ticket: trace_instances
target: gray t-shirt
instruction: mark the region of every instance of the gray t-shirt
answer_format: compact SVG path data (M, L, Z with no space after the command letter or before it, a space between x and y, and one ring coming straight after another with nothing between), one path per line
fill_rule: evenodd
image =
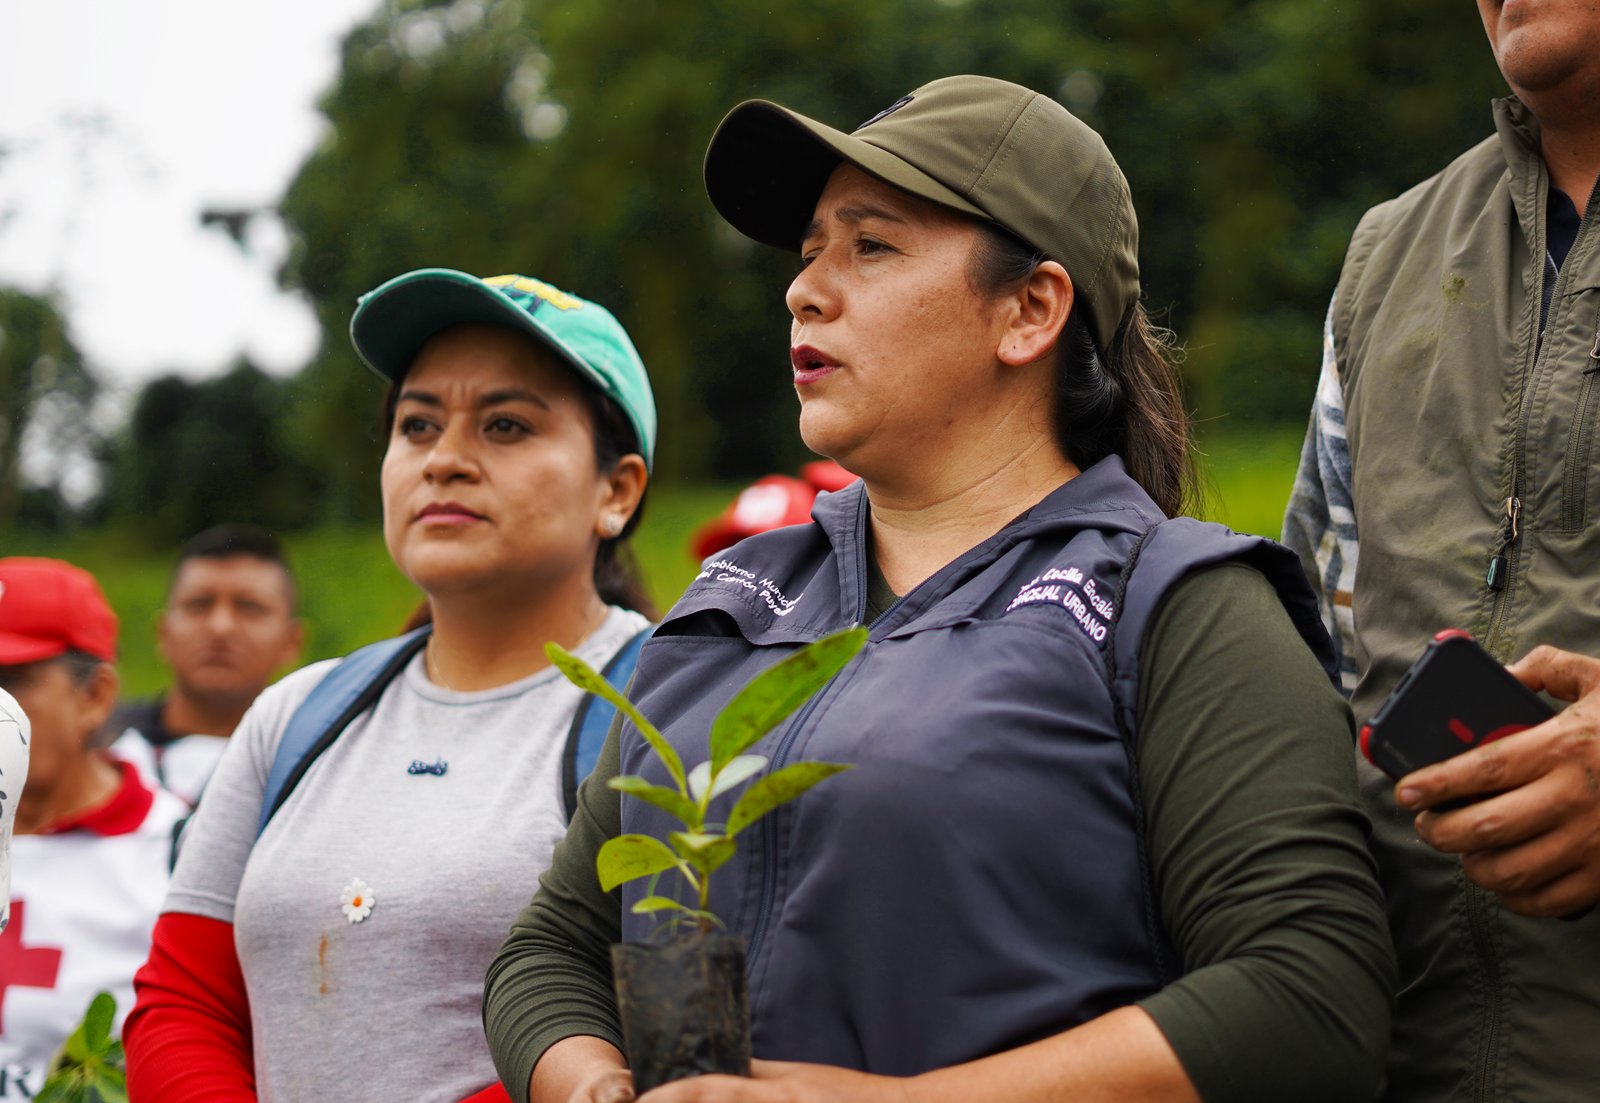
M497 1080L479 1021L483 975L564 832L560 759L580 693L553 668L497 689L467 693L445 690L426 679L420 653L362 716L316 761L258 841L254 837L267 775L285 723L332 663L310 665L263 692L232 738L186 838L164 909L231 922L248 993L258 1093L262 1101L343 1097L447 1102L461 1099ZM647 621L637 614L616 608L576 652L598 670ZM358 908L343 908L358 891L371 913Z

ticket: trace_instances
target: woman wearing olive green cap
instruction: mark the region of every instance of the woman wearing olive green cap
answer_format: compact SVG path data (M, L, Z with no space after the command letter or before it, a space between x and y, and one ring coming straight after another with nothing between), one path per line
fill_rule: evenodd
M490 1103L504 1097L483 1038L478 1008L483 971L524 899L523 880L543 867L568 818L564 800L585 747L573 718L584 698L548 662L543 647L552 639L606 668L647 629L648 600L627 566L626 537L637 524L655 441L655 413L647 373L623 327L604 308L531 278L424 269L394 278L363 298L351 321L356 352L390 385L381 487L385 539L395 564L429 599L432 627L294 673L263 693L234 734L187 833L126 1033L131 1097L167 1101L359 1099Z
M871 626L866 649L820 694L756 748L775 770L804 758L854 766L764 819L712 880L711 909L747 940L755 1077L682 1079L646 1095L647 1100L1357 1100L1370 1098L1381 1068L1393 961L1355 797L1349 715L1329 679L1331 652L1296 560L1275 544L1179 516L1194 492L1187 424L1167 348L1139 305L1136 223L1127 184L1101 138L1049 98L989 77L953 77L919 88L847 134L768 102L737 106L713 137L704 172L714 206L743 233L801 256L786 298L802 437L861 481L817 502L810 524L777 529L718 553L645 646L630 695L693 767L705 756L707 722L738 685L810 640L861 619ZM606 898L593 877L597 847L617 833L661 834L664 816L591 784L548 875L490 972L484 1005L492 1052L512 1097L608 1103L632 1095L607 989L606 943L650 934L636 891ZM664 780L638 732L625 724L596 771Z

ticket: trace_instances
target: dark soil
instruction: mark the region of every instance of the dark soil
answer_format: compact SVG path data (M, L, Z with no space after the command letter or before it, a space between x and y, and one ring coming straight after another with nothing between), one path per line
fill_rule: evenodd
M744 971L745 943L741 937L693 930L661 945L634 943L612 946L612 958L619 1008L635 1090L640 1094L669 1081L710 1073L750 1075L750 1035Z

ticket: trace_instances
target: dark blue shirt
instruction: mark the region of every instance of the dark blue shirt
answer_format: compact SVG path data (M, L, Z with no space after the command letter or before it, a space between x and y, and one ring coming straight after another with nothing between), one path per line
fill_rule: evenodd
M1559 272L1577 236L1581 222L1581 217L1572 200L1562 191L1552 186L1549 190L1547 200L1547 227L1546 231L1547 251L1554 269Z
M1540 319L1540 335L1541 339L1559 272L1578 234L1581 218L1571 199L1562 191L1552 185L1548 190L1546 210L1546 257Z

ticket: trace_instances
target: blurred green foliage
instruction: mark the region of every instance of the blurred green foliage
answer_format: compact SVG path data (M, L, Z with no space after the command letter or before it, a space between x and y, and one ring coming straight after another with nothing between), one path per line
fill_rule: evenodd
M291 422L290 386L242 360L220 377L194 382L175 375L156 378L140 391L126 427L110 443L103 508L111 523L130 538L151 546L176 546L203 528L226 519L247 519L279 532L303 528L315 518L322 476L290 446L284 433Z
M126 676L138 688L159 685L160 671L146 647L175 542L216 521L253 519L290 533L312 620L312 657L334 654L394 629L415 598L375 537L377 466L384 439L379 381L359 365L345 334L357 296L403 270L429 265L537 275L610 305L631 329L652 371L663 421L657 475L642 540L658 596L670 598L685 577L684 535L746 479L800 463L782 297L795 259L745 240L715 217L701 186L701 156L719 118L741 99L766 96L848 128L924 81L964 70L1006 77L1054 96L1103 132L1130 180L1140 215L1145 300L1189 345L1185 376L1216 469L1250 473L1248 491L1228 481L1218 513L1240 528L1275 532L1314 384L1323 313L1349 234L1363 209L1425 177L1491 131L1487 101L1504 90L1474 11L1455 0L1057 0L815 0L801 7L736 0L388 0L343 40L340 71L320 103L327 130L278 205L292 242L281 280L311 301L325 333L315 360L294 380L272 380L245 364L199 384L172 377L150 382L104 450L106 499L87 516L111 527L50 540L104 575L128 622ZM67 512L49 488L19 495L8 447L82 406L94 388L49 302L0 294L0 516L6 552L37 543L3 527L18 508L27 531L66 531ZM238 237L249 211L206 215Z
M30 433L88 439L83 425L97 386L68 334L65 319L54 300L0 287L0 533L10 528L20 517L27 521L22 461L25 440ZM42 487L46 499L59 497L54 486ZM39 520L54 520L48 500Z
M334 482L323 507L335 516L369 516L378 439L368 421L350 416L378 402L378 383L359 367L343 333L357 296L398 272L425 264L538 275L610 305L631 329L653 373L663 420L659 470L666 479L745 478L800 462L786 363L787 325L782 296L794 259L746 241L719 222L704 195L699 164L720 116L745 97L770 97L848 129L923 81L965 70L1005 77L1055 96L1103 132L1130 179L1141 219L1146 300L1191 346L1187 375L1197 411L1250 424L1301 422L1313 388L1322 315L1350 230L1365 207L1412 184L1491 131L1486 101L1503 90L1475 13L1454 0L1345 0L1066 0L1046 6L1034 0L817 0L800 7L724 1L393 0L345 40L340 76L320 104L330 127L280 205L294 244L282 278L314 302L327 338L299 385L309 416L297 420L303 443Z

